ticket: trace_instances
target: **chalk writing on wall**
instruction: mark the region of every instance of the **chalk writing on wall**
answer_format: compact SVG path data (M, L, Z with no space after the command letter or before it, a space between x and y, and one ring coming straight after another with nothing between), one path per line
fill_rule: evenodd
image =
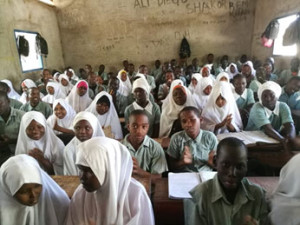
M249 0L243 0L241 1L231 2L230 0L229 5L229 15L233 17L239 17L244 16L250 14L249 5Z
M191 38L189 30L184 30L186 31L175 31L174 35L175 33L175 39L180 40L185 37L187 38Z
M146 8L150 6L150 2L149 1L151 0L134 0L134 8Z

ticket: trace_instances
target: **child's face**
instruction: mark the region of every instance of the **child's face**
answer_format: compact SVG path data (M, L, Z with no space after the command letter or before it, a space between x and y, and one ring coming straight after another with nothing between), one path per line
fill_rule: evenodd
M58 103L55 107L54 109L55 115L57 118L62 119L66 116L67 113L65 109L62 105Z
M112 80L109 84L109 88L110 90L114 90L115 91L119 89L119 80L117 79Z
M134 91L134 98L135 98L137 103L143 103L147 101L147 94L145 90L141 88L136 88Z
M84 189L88 192L93 192L99 189L101 186L97 178L94 173L91 169L90 167L82 166L83 165L78 165L78 167L80 171L79 175L80 181L83 186Z
M121 79L124 83L127 79L127 76L126 72L123 72L121 75Z
M246 65L242 67L242 71L241 71L243 75L247 77L250 76L251 76L251 68L247 65Z
M237 147L225 146L226 145L222 146L216 158L216 166L218 174L218 178L221 184L221 185L225 190L230 191L237 190L241 182L241 181L246 174L247 172L247 155L246 150L242 147Z
M220 81L223 81L228 82L228 79L224 76L222 77L221 77Z
M128 129L130 133L131 138L138 143L141 143L144 139L149 129L149 124L148 117L144 115L133 115L135 116L130 116L129 120Z
M96 111L99 113L97 114L103 115L109 111L109 106L105 103L103 102L99 104L96 104Z
M77 122L75 126L74 125L75 136L82 142L83 142L92 138L93 134L93 129L90 123L86 120L82 120L78 122Z
M261 95L261 99L262 105L270 110L274 110L277 100L277 99L274 92L270 90L266 90L264 91L263 91Z
M204 94L206 95L210 95L210 94L212 90L212 86L210 85L208 85L203 91Z
M14 196L14 197L17 201L23 205L30 206L32 206L38 203L40 195L42 191L42 186L41 184L33 183L25 183L27 184L23 184L21 188L18 190Z
M221 93L218 98L216 100L216 105L220 108L222 108L226 103L226 99L222 97Z
M192 111L185 111L180 114L180 119L182 128L184 129L188 136L194 139L197 137L200 131L200 127L201 119Z
M236 71L235 67L232 65L230 67L230 71L231 73L235 73Z
M26 133L29 138L33 140L39 140L44 136L45 132L45 127L41 124L37 122L34 120L32 120L29 125L28 125L26 129Z
M170 85L174 79L174 77L172 73L168 72L167 74L166 72L165 79L167 84Z
M47 90L50 95L54 95L54 91L55 92L53 87L49 86L48 85Z
M245 78L238 78L234 80L234 85L236 93L238 93L239 95L243 95L242 94L244 91L246 87L247 83Z
M86 94L87 90L87 88L86 88L82 86L83 87L77 88L77 94L80 96L84 96Z
M69 77L70 80L72 78L73 74L72 72L68 70L67 72L67 76Z
M31 106L35 106L39 103L40 99L40 93L38 89L39 88L34 88L30 90L29 95L29 99Z
M194 78L192 78L191 81L193 86L196 87L197 83L198 83L196 79Z
M69 82L65 79L63 79L62 78L61 83L63 86L67 86Z
M209 75L208 70L203 70L202 73L202 77L208 77Z
M187 97L183 90L181 89L183 88L177 88L173 91L173 95L172 96L174 100L177 105L184 105L187 99Z

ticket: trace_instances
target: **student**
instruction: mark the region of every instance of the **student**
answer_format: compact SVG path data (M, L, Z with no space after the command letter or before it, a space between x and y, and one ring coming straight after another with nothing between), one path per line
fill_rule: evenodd
M68 77L69 81L72 85L75 85L79 80L78 76L76 75L74 70L70 67L69 67L64 71L64 75L65 73Z
M0 169L0 224L29 225L63 225L66 217L70 201L65 191L49 176L41 168L36 160L29 156L23 154L12 157L4 163Z
M11 81L6 79L0 81L3 82L7 84L8 86L8 90L7 94L8 92L8 97L12 99L19 100L20 96L14 89Z
M109 84L108 83L109 78L106 72L105 71L105 66L106 65L103 64L99 65L98 76L100 76L102 78L104 86L105 85Z
M96 116L100 124L101 125L106 137L108 137L120 140L123 139L123 135L119 118L113 103L111 94L110 96L106 91L101 91L95 98L91 104L86 110L87 112L91 112L92 113Z
M130 113L128 126L129 134L127 134L122 142L127 148L132 156L133 162L133 175L137 175L142 177L150 174L160 174L168 170L164 151L163 150L159 143L150 138L147 134L149 127L149 121L148 116L144 110L135 110Z
M246 130L262 130L269 136L279 141L285 145L288 140L295 137L295 129L292 118L290 110L286 103L277 101L281 93L281 87L276 83L272 81L267 81L259 88L258 93L259 102L255 103L251 109L249 118Z
M21 102L13 98L9 98L10 102L10 106L17 109L19 109L24 105ZM0 91L2 91L8 94L9 92L9 85L8 87L7 83L1 81L0 84Z
M203 125L203 129L211 131L217 134L231 132L238 132L242 130L243 126L239 112L238 108L234 99L231 87L229 83L224 81L221 81L213 87L212 92L204 109L202 115L204 119Z
M75 135L75 136L66 146L63 152L64 156L63 169L63 174L66 175L79 175L79 171L75 164L76 158L76 154L78 150L78 145L83 142L97 136L104 136L104 133L98 120L95 115L89 112L88 112L82 111L84 112L79 112L74 119L73 123L73 127Z
M61 140L55 135L52 129L48 126L45 118L43 114L39 112L32 111L24 114L22 118L16 148L16 155L21 154L27 154L31 156L37 160L42 168L50 175L63 175L63 150L65 146Z
M66 98L66 95L60 90L59 85L57 82L49 81L47 84L46 89L47 87L47 93L48 93L44 98L43 96L42 101L47 103L51 105L52 106L54 101L57 99L62 98Z
M150 225L154 224L154 219L152 207L150 200L144 188L141 184L131 177L133 164L129 153L125 146L115 140L104 137L97 137L80 144L77 154L76 164L80 170L80 179L82 184L77 188L72 198L69 209L66 225L91 224L115 224Z
M49 80L53 80L53 77L49 69L44 69L42 73L41 79L36 82L36 84L39 89L42 94L43 92L43 95L47 95L47 93L46 86Z
M216 75L215 72L216 64L215 66L214 59L214 54L210 53L207 55L207 62L205 66L207 66L209 68L210 72L212 75Z
M35 83L31 80L29 79L25 79L21 84L22 92L21 96L19 100L22 104L26 104L28 102L28 98L27 93L28 89L35 87L37 87ZM40 98L44 97L44 96L41 92L40 94Z
M291 110L300 110L300 92L299 94L300 86L300 77L298 76L294 77L292 77L282 89L282 93L279 98L278 100L282 102L284 102L289 106Z
M135 69L135 68L134 64L130 63L129 63L128 67L128 71L127 76L128 74L129 78L131 81L132 82L136 74Z
M162 106L162 110L160 124L160 128L159 137L166 137L170 136L171 133L172 135L172 127L174 128L173 124L178 118L178 114L184 107L189 106L194 106L196 105L192 96L192 95L188 89L184 86L182 81L178 79L177 79L172 82L169 95L167 97L163 102Z
M49 127L53 129L55 134L57 135L66 134L74 135L74 133L72 129L72 124L73 120L76 115L76 113L74 109L69 105L65 99L56 99L53 104L53 114L47 119L47 123Z
M119 92L123 95L127 97L131 92L132 87L131 82L128 76L127 77L127 72L124 70L120 70L117 76L120 82L119 85Z
M151 88L151 90L154 90L156 87L155 78L152 76L148 75L148 67L144 65L141 65L139 68L139 73L143 74L145 77L148 83Z
M162 68L161 66L161 62L160 60L156 60L154 64L155 64L155 66L152 70L150 75L154 77L155 81L155 83L158 83L160 81L163 74Z
M122 63L123 67L123 71L124 69L127 73L129 69L129 64L128 60L124 60Z
M65 74L61 74L59 77L59 85L60 83L59 87L61 90L65 95L66 96L68 96L74 86L74 84L73 86L69 80L68 76Z
M268 224L268 211L263 188L249 182L245 176L247 172L247 148L243 142L236 138L231 137L223 139L218 145L216 157L214 161L217 171L217 175L212 179L200 184L190 191L193 200L186 200L184 203L185 220L187 225L201 224L202 225L227 225L236 224L261 225Z
M265 81L272 81L277 82L278 78L278 76L276 74L272 73L272 68L273 70L272 64L270 62L266 62L263 64L263 68L264 67L266 72Z
M158 100L160 100L160 101L165 99L169 93L171 84L175 78L173 72L170 70L166 71L166 72L164 76L165 76L165 81L164 83L159 85L158 94Z
M258 89L261 85L261 83L260 82L256 80L256 72L251 61L248 61L243 64L241 73L246 77L247 85L246 87L250 89L255 93L259 90Z
M66 99L68 103L72 106L76 113L83 111L91 104L92 100L89 96L89 89L87 81L81 80L76 83L76 84L73 88L70 93Z
M135 101L130 105L126 107L125 112L125 121L127 126L129 123L129 116L132 111L135 110L139 109L144 110L147 115L149 119L149 125L148 136L155 138L157 138L159 133L160 113L160 109L158 105L155 103L150 101L149 98L150 91L150 87L145 79L141 78L138 78L138 79L134 81L132 90L134 95Z
M197 86L193 95L194 99L198 109L199 109L202 111L205 107L206 105L212 90L213 84L213 80L208 77L203 77L205 78L201 78L200 82Z
M239 73L240 71L241 73L242 69L243 64L247 62L248 60L247 54L246 56L244 53L236 63Z
M44 115L46 119L53 113L51 106L47 103L41 101L40 96L40 92L38 88L34 87L35 88L31 88L26 92L28 92L29 102L28 102L21 107L20 110L27 112L31 111L35 111L40 112Z
M90 92L89 90L89 95L91 99L94 99L94 97L97 93L97 86L98 88L97 83L98 77L94 72L90 72L89 71L87 80L88 82L89 88Z
M223 57L221 58L219 66L215 69L215 75L217 75L222 72L227 72L225 71L228 66L229 62L228 64L228 57L227 55L223 55L225 56L221 56Z
M290 65L290 69L283 70L280 75L278 81L278 83L282 86L284 86L288 81L291 77L295 76L299 76L299 73L300 59L296 57L295 57L291 59Z
M175 79L180 79L183 83L184 86L187 86L188 84L186 78L183 73L182 68L179 66L175 66L174 70L173 68Z
M192 61L191 67L192 66L193 73L200 73L201 66L200 68L199 63L199 62L198 58L194 58Z
M194 172L206 170L212 170L212 158L216 149L217 143L217 139L215 135L211 132L200 129L202 119L200 115L201 113L197 108L191 106L183 108L180 112L179 115L181 125L184 130L174 134L171 138L170 144L167 150L169 166L171 171L180 172Z
M188 88L189 88L190 91L193 95L195 92L196 86L197 86L199 82L200 85L200 81L202 77L200 73L195 73L193 74L192 75L191 82Z
M246 79L242 74L238 74L233 78L234 92L233 94L237 105L239 109L245 110L249 112L253 104L255 103L253 91L250 89L246 88L247 82L246 83Z
M202 77L210 77L208 78L212 79L213 82L215 82L215 78L211 73L211 71L209 67L208 66L204 66L201 70L200 73Z
M237 75L239 72L237 66L235 63L230 63L229 65L225 70L225 72L227 72L229 76L230 80L232 80L236 74Z

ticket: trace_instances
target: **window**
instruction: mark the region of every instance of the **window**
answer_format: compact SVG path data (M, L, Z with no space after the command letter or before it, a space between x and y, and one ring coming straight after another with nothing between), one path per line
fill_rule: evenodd
M297 46L296 44L288 46L284 46L282 45L283 39L283 35L284 35L286 30L289 26L290 24L296 20L298 16L296 14L294 15L293 15L285 17L278 19L279 25L279 32L277 37L274 41L273 55L291 56L295 56L297 53Z

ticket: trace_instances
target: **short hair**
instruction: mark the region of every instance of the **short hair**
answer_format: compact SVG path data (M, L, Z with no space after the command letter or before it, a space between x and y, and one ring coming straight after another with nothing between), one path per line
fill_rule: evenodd
M145 110L137 109L138 110L134 110L130 113L129 118L129 122L130 120L130 118L134 116L137 116L142 115L147 117L148 121L149 124L149 119L147 114L146 114Z
M272 68L272 63L270 62L267 62L263 63L264 68L266 66L271 66Z
M0 92L0 97L4 97L8 102L9 100L9 96L8 98L7 92L1 91Z
M103 95L103 96L99 98L96 104L106 103L109 108L110 106L110 102L109 98L105 95Z
M10 89L8 85L4 82L0 82L0 88L2 91L7 93L9 90Z
M241 78L241 79L244 78L246 79L246 77L242 74L239 73L237 74L233 77L233 82L238 79Z
M289 83L293 81L299 82L300 81L300 77L298 76L294 76L292 77L288 80L288 84Z
M114 77L110 77L109 82L109 86L110 84L110 83L116 80L117 80L119 84L120 82L119 78L112 76Z
M40 92L39 88L37 87L30 87L32 88L27 89L27 95L29 96L32 90L36 90L35 89L39 91Z
M202 111L199 109L193 106L188 106L186 107L185 107L179 112L178 116L179 120L181 115L183 112L191 111L194 112L197 117L200 118L201 116Z
M219 156L221 150L223 146L229 146L233 148L241 147L246 150L246 154L248 154L247 147L242 140L239 139L234 137L223 138L218 144L216 153L218 157L218 154Z

